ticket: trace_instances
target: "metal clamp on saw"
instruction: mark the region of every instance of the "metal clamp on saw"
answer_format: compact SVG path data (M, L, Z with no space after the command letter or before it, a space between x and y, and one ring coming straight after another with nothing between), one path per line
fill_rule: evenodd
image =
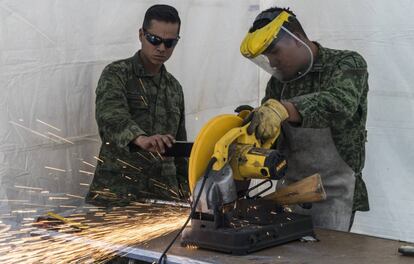
M196 206L191 216L191 225L182 232L181 242L182 246L194 246L236 254L244 254L271 246L298 239L304 236L313 235L312 217L285 211L282 205L323 200L325 196L319 175L314 175L285 188L279 192L262 197L263 191L255 195L250 195L258 186L248 189L251 179L264 179L268 185L265 191L272 187L272 180L280 180L284 176L287 166L285 158L275 149L270 149L281 132L277 131L276 136L264 142L257 140L254 134L250 136L246 131L248 124L243 126L243 119L250 111L243 111L237 115L220 115L212 119L202 128L195 141L191 151L189 162L189 186Z

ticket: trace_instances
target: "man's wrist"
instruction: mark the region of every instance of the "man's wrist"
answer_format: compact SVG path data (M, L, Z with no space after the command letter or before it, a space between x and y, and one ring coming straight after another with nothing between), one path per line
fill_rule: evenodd
M141 144L140 144L142 140L143 139L148 136L144 135L140 135L136 137L133 141L134 144L140 147L141 147Z
M296 107L292 102L288 101L281 101L282 105L284 106L288 113L288 116L287 121L295 123L301 123L302 119L302 118Z

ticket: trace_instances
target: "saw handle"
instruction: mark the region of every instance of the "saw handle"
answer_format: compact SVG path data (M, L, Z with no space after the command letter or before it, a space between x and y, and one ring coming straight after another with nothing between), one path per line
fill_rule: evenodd
M326 199L326 194L322 184L321 177L319 173L307 177L303 179L278 190L271 194L267 195L262 198L272 200L281 205L286 205L307 203L316 202L322 201Z
M213 169L217 171L221 169L228 162L229 154L229 149L232 143L234 143L253 146L257 148L261 148L270 149L274 142L278 137L280 132L273 138L269 139L263 143L259 140L258 140L254 134L249 135L247 132L247 128L250 124L248 123L241 127L237 127L232 129L223 136L215 145L213 157L217 158L217 162L214 164Z
M250 106L246 106L250 108L244 108L245 106L244 105L237 108L236 108L235 112L237 112L239 117L243 119L241 135L243 135L238 139L238 143L252 145L257 144L256 147L269 148L271 148L274 143L279 136L280 134L280 130L276 133L275 137L269 139L264 142L262 142L256 138L257 137L253 134L249 135L247 132L247 129L250 124L252 112L254 108Z

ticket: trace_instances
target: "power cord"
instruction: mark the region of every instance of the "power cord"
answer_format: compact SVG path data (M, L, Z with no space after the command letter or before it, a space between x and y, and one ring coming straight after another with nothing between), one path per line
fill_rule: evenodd
M213 158L211 158L208 164L205 174L204 174L202 183L196 198L192 207L189 215L186 221L177 234L163 252L157 262L157 264L163 264L166 256L166 254L168 251L172 246L176 240L180 235L187 225L191 218L191 217L195 212L198 203L200 198L206 181L210 172L211 171L214 164L217 160L214 156Z

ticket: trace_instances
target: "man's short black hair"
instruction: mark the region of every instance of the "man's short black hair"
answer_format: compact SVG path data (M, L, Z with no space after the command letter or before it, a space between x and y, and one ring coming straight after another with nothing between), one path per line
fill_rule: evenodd
M142 28L145 30L151 27L151 21L154 20L171 23L177 23L179 24L178 33L180 32L181 21L177 11L174 7L167 5L154 5L149 8L148 9L145 14L143 23Z
M283 11L285 11L290 14L293 15L289 17L288 23L285 23L284 26L285 27L291 32L297 32L301 34L306 38L307 38L307 36L302 27L300 23L297 19L295 14L288 8L286 8L272 7L261 12L257 17L249 31L250 32L252 32L265 26L269 23L275 18ZM271 15L267 17L262 19L258 19L261 15L266 13Z

